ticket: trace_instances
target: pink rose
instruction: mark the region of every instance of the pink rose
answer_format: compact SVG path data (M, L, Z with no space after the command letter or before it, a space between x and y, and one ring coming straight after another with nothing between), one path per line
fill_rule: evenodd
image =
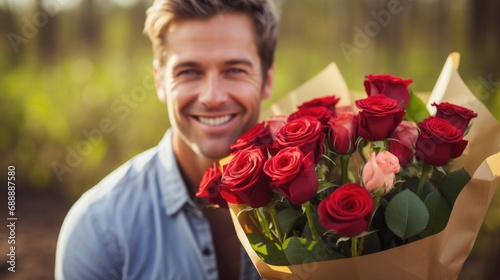
M330 131L330 135L329 140L330 146L334 152L341 155L350 154L356 150L357 128L358 123L357 118L353 112L344 111L342 112L337 112L336 116L331 117L329 121Z
M368 96L374 96L372 95L382 94L390 98L397 100L399 108L404 110L407 106L410 96L408 86L412 83L412 79L403 79L399 77L388 75L387 74L375 75L370 74L365 76L364 86Z
M351 112L355 113L352 106L350 105L346 105L344 106L336 107L335 110L334 115L336 115L340 113L341 112Z
M278 152L275 156L271 157L264 165L264 171L271 179L271 186L277 189L289 199L292 204L296 205L300 205L308 201L314 197L318 190L318 179L316 173L312 155L304 155L298 147L287 147Z
M373 152L368 160L364 166L362 172L362 179L365 187L369 192L373 192L377 191L380 187L385 187L384 194L391 190L395 183L395 173L398 173L400 169L399 162L398 158L386 150L377 154Z
M267 119L267 127L274 141L276 138L276 134L278 130L286 124L287 120L288 117L284 115L281 115L277 116L272 116Z
M400 167L398 159L391 153L387 151L384 151L377 154L376 157L377 162L382 169L386 174L392 173L394 174L399 172L400 171Z
M370 219L373 209L373 199L369 192L364 188L358 184L354 183L348 183L335 190L327 198L322 200L318 207L319 223L323 225L325 228L334 230L340 235L347 237L355 237L368 229Z
M418 132L417 127L414 122L407 121L403 121L396 129L394 133L389 141L388 150L398 158L401 166L409 166L413 161L414 154L415 150L415 146L418 136Z

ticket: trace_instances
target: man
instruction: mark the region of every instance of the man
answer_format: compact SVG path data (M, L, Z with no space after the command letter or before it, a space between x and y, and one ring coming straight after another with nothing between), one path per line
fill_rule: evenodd
M153 44L156 86L159 99L167 104L171 126L157 147L140 154L119 168L82 196L70 210L62 226L57 246L55 274L57 279L248 279L259 277L239 245L228 211L224 209L205 209L192 201L205 170L215 161L230 153L229 145L258 121L261 100L271 95L274 76L273 59L277 34L277 17L272 4L265 0L156 0L147 13L145 29Z

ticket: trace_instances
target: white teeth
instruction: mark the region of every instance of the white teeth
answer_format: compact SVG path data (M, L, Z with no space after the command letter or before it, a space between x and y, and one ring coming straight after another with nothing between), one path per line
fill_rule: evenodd
M206 124L212 126L216 126L225 123L230 120L231 116L229 115L225 116L213 118L201 117L198 117L198 119L201 123Z

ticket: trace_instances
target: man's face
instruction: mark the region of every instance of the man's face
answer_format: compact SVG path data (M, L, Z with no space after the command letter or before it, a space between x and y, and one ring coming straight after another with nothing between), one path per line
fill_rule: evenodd
M273 76L273 67L268 71L266 84L263 84L262 69L254 37L254 32L251 20L246 14L222 14L206 20L174 20L169 27L167 34L166 62L161 72L159 90L165 94L171 125L174 130L173 139L175 152L181 154L193 151L200 156L212 159L217 159L228 155L230 151L229 146L258 121L260 110L261 100L269 96L272 90Z

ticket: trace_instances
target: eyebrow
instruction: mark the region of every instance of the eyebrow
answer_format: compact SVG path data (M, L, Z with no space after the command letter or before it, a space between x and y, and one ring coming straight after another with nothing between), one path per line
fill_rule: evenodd
M187 62L182 62L178 64L173 67L173 71L175 71L180 68L193 67L199 67L200 65L199 63L192 61L185 61Z
M250 60L244 59L234 59L224 62L225 65L233 65L242 64L246 65L250 67L252 67L254 66L252 62Z
M231 59L229 60L224 62L223 64L227 66L229 66L241 64L246 65L253 68L254 64L249 60L245 59ZM194 68L200 67L200 63L193 61L184 61L186 62L181 62L173 67L173 71L175 71L179 69L180 68L185 68L196 67Z

